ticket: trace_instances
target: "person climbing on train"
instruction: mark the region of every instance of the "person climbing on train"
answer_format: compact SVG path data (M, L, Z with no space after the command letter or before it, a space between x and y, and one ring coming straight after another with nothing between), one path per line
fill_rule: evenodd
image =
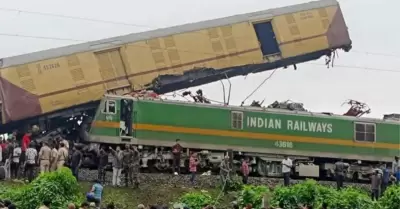
M179 142L180 142L180 139L176 139L176 143L172 146L173 160L173 169L174 175L179 175L180 173L180 164L181 154L183 149Z

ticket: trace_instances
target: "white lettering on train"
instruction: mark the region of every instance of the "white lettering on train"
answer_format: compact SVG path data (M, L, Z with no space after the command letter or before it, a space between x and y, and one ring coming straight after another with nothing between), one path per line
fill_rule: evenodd
M284 127L286 130L295 131L323 133L332 133L333 131L333 126L331 123L321 122L310 121L290 120L286 120L286 126ZM252 128L278 129L282 129L282 119L273 118L251 117L247 117L247 127Z

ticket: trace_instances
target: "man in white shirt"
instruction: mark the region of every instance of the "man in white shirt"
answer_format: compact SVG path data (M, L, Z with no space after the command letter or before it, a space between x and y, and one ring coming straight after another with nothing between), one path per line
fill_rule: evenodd
M290 177L291 169L293 165L292 164L292 160L287 156L286 155L282 161L282 171L284 179L284 186L289 186L290 182Z
M22 151L20 145L17 143L15 143L15 146L12 153L11 166L11 178L13 179L17 179L19 176L20 161L20 157L22 153Z
M33 143L30 143L29 147L26 151L25 171L25 178L27 178L30 183L33 180L34 176L34 171L37 160L38 154Z
M395 156L394 160L392 164L392 174L397 178L397 182L400 182L400 161L398 156Z

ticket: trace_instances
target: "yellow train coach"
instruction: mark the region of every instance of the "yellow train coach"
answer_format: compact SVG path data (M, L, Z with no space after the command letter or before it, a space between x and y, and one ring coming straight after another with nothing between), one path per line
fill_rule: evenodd
M0 59L0 99L2 123L43 117L47 114L71 109L98 100L106 93L121 94L150 87L159 93L163 93L219 80L223 78L259 72L317 59L324 55L328 55L335 49L351 50L351 42L345 22L338 2L334 0L322 0L308 3L217 19L117 37L6 58Z

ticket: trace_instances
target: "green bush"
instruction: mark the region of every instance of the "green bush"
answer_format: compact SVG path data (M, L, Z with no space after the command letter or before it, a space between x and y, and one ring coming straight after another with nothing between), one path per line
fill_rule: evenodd
M272 204L276 206L281 206L289 209L296 208L300 205L312 205L317 207L322 204L322 202L331 197L336 195L337 191L331 188L323 186L319 184L314 180L307 180L307 181L288 187L279 187L275 188L272 198Z
M207 205L209 205L214 204L213 199L210 194L209 195L207 191L203 191L199 192L190 192L185 194L179 199L179 203L177 204L183 204L187 206L191 209L200 209Z
M389 187L379 201L372 201L368 192L354 187L346 187L339 191L334 188L320 185L315 180L308 180L301 183L293 185L289 187L276 187L273 193L271 201L272 205L282 207L286 209L292 209L297 208L301 205L311 205L315 208L320 208L323 203L327 203L330 209L384 209L389 209L400 208L400 186L393 186Z
M224 190L225 192L236 191L240 191L243 187L242 178L240 176L236 175L232 175L230 179L226 182ZM225 185L221 185L221 189L223 186Z
M245 185L240 193L239 193L237 202L241 209L249 204L251 204L253 209L259 209L263 207L262 202L263 197L269 192L268 188L264 186L260 186L246 185L246 187Z
M35 208L41 205L44 200L50 200L52 203L52 208L56 209L60 209L64 208L68 203L75 202L79 202L83 200L83 197L80 195L79 186L75 178L71 172L69 168L64 168L58 171L42 174L31 183L21 187L8 189L8 190L1 194L0 198L5 199L9 199L16 204L19 209L30 209Z
M369 194L361 190L352 187L348 187L343 189L339 192L336 193L336 195L329 198L328 199L329 208L334 209L376 209L375 203L371 200L371 198Z
M396 209L400 208L400 185L390 186L384 193L383 196L379 201L380 206L383 208L392 209Z

